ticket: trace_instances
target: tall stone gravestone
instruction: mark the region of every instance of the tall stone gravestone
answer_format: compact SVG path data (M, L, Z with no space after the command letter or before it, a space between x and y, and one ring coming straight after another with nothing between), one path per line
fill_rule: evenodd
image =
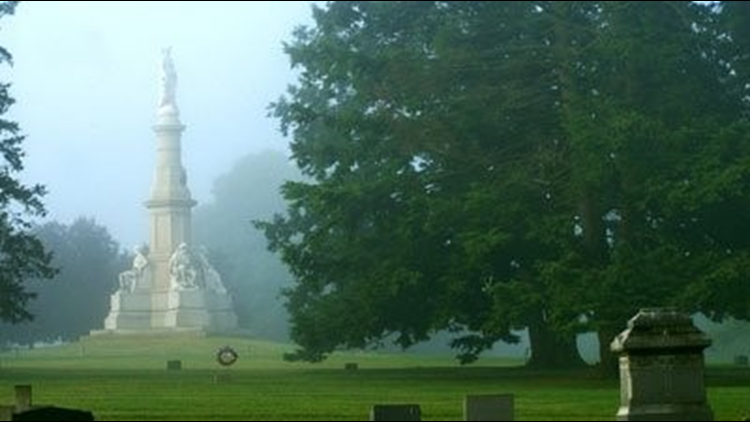
M713 421L713 413L707 402L704 380L704 362L703 351L712 342L694 326L689 315L669 308L642 309L628 321L628 328L614 338L610 349L619 355L621 404L617 414L617 420L631 421Z

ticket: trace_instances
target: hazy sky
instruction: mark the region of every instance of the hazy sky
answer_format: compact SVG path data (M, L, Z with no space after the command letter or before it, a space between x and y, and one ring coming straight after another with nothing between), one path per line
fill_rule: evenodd
M227 171L238 157L270 148L286 151L286 141L278 131L278 121L266 117L268 104L278 98L295 78L281 44L290 40L294 27L312 22L310 2L21 2L14 15L0 20L0 43L14 55L14 68L3 67L0 76L13 84L11 92L17 101L10 114L27 136L24 180L48 186L46 201L50 219L68 223L79 216L94 216L123 246L129 248L148 239L148 215L143 203L148 197L155 162L155 138L150 126L155 122L161 48L170 45L178 76L177 101L186 130L183 135L183 159L193 197L201 203L210 200L212 181Z

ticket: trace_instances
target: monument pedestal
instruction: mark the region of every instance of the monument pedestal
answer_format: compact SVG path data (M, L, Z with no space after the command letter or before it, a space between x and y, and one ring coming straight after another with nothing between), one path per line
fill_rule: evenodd
M237 318L232 308L231 298L225 293L202 289L174 290L157 292L141 291L128 292L120 291L113 294L111 298L111 310L105 321L105 332L137 331L144 330L171 331L198 330L208 332L229 332L237 328Z
M235 329L237 325L237 319L232 308L231 299L225 294L209 290L177 290L163 293L159 300L166 300L167 306L163 316L164 327L199 328L214 332L225 332ZM160 317L158 310L154 316Z
M138 291L130 292L119 290L112 295L110 300L111 304L110 312L104 322L104 327L105 331L125 329L128 330L143 330L152 328L151 320L152 316L151 299L151 293L148 291Z

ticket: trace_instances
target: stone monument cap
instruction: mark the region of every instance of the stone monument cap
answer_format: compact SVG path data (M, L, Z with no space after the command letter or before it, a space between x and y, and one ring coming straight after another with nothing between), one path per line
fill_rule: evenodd
M651 349L683 351L701 351L711 345L711 340L693 324L692 319L689 314L679 311L674 308L644 308L628 321L628 328L616 336L610 345L612 352L621 353L632 351L646 352Z

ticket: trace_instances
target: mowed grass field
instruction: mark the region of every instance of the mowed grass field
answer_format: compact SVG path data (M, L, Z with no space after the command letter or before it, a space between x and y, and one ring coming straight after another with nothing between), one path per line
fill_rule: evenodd
M88 337L76 343L34 350L11 351L0 354L0 405L14 403L14 385L32 384L34 404L48 404L92 410L98 420L367 420L370 407L377 403L415 403L421 406L423 420L463 420L463 399L466 394L514 393L517 420L613 420L619 404L619 381L599 379L593 372L532 372L519 366L521 362L496 358L483 359L473 365L461 367L449 356L379 353L339 353L320 364L284 362L281 355L292 347L274 343L238 338L184 336L104 336ZM709 399L718 420L740 420L750 414L750 369L711 367L708 372ZM241 356L230 368L220 367L214 358L218 347L231 345ZM167 360L182 360L183 370L167 371ZM344 370L344 364L356 361L359 370Z

